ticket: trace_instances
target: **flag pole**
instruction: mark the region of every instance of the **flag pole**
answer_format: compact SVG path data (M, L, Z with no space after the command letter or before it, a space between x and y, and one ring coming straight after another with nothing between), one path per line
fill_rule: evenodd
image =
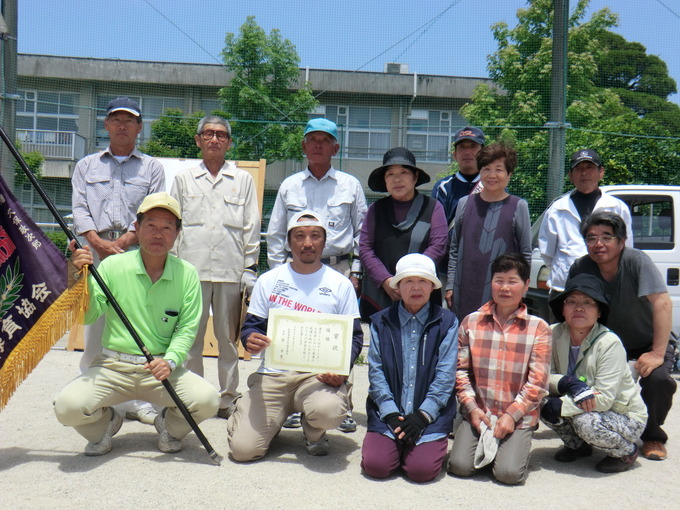
M7 134L2 125L0 125L0 136L31 183L43 200L59 225L70 240L75 241L76 248L82 248L75 234L71 231L53 203L42 187L25 161ZM89 271L100 287L111 305L149 363L155 359L154 358L138 334L106 284L94 266L90 266ZM161 382L210 456L214 463L220 466L222 458L216 453L181 399L167 379Z

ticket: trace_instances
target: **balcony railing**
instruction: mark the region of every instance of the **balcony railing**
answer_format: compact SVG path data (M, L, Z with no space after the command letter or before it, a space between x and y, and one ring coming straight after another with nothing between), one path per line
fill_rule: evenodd
M22 152L29 152L38 151L47 159L67 159L75 161L81 159L85 154L85 138L73 132L59 131L33 130L23 130L17 129L16 134L17 140L21 142Z

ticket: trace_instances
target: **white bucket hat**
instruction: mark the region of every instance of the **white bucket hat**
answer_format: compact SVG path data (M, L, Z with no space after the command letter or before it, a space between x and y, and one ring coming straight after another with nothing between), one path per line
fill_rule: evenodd
M420 277L431 281L434 285L434 289L441 289L441 281L437 278L435 265L432 259L425 255L416 253L406 255L399 259L396 265L396 273L390 282L390 287L396 289L399 282L403 279L409 277Z

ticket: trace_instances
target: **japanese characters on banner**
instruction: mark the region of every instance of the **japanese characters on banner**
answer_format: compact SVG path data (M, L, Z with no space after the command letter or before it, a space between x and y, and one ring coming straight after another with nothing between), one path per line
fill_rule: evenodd
M0 410L4 407L12 393L70 326L83 291L84 283L77 290L64 294L67 288L67 262L65 257L35 224L8 189L4 180L0 176Z

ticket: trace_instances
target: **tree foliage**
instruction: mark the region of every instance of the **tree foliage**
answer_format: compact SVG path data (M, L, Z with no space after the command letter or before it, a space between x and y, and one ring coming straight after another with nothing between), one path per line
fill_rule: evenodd
M164 111L163 115L151 124L151 135L148 141L140 146L141 151L156 157L195 158L200 158L200 150L196 145L194 138L199 120L204 116L203 112L199 111L186 116L181 109L169 108Z
M20 152L24 160L33 173L38 180L42 177L42 167L45 157L38 151L34 151L26 153L21 152L21 143L16 140L15 145ZM27 182L29 181L18 162L15 162L15 185Z
M675 83L669 78L664 63L657 57L647 56L642 45L630 43L608 30L617 23L617 17L607 8L595 12L588 21L584 19L589 0L578 0L568 21L567 121L573 126L567 133L567 155L582 147L595 148L605 160L605 183L680 183L680 142L670 137L673 124L665 122L676 111L664 98L675 90ZM515 145L519 154L519 167L510 184L511 191L527 199L534 216L545 207L545 188L548 165L548 131L542 127L550 118L550 99L553 20L553 0L531 0L526 8L517 11L517 26L510 28L503 22L495 24L492 28L499 49L488 60L489 72L498 88L481 85L475 90L471 101L461 109L461 113L471 124L482 126L490 139L501 139ZM626 67L626 55L635 54L637 65Z
M307 120L307 113L315 108L317 104L307 84L298 90L293 90L299 78L299 59L295 46L275 29L268 34L256 24L255 17L250 16L240 28L239 34L227 33L222 55L226 68L234 74L229 84L220 90L219 95L223 102L225 112L229 115L233 130L235 159L253 159L266 158L269 162L288 159L301 159L300 142L302 138L302 126Z

